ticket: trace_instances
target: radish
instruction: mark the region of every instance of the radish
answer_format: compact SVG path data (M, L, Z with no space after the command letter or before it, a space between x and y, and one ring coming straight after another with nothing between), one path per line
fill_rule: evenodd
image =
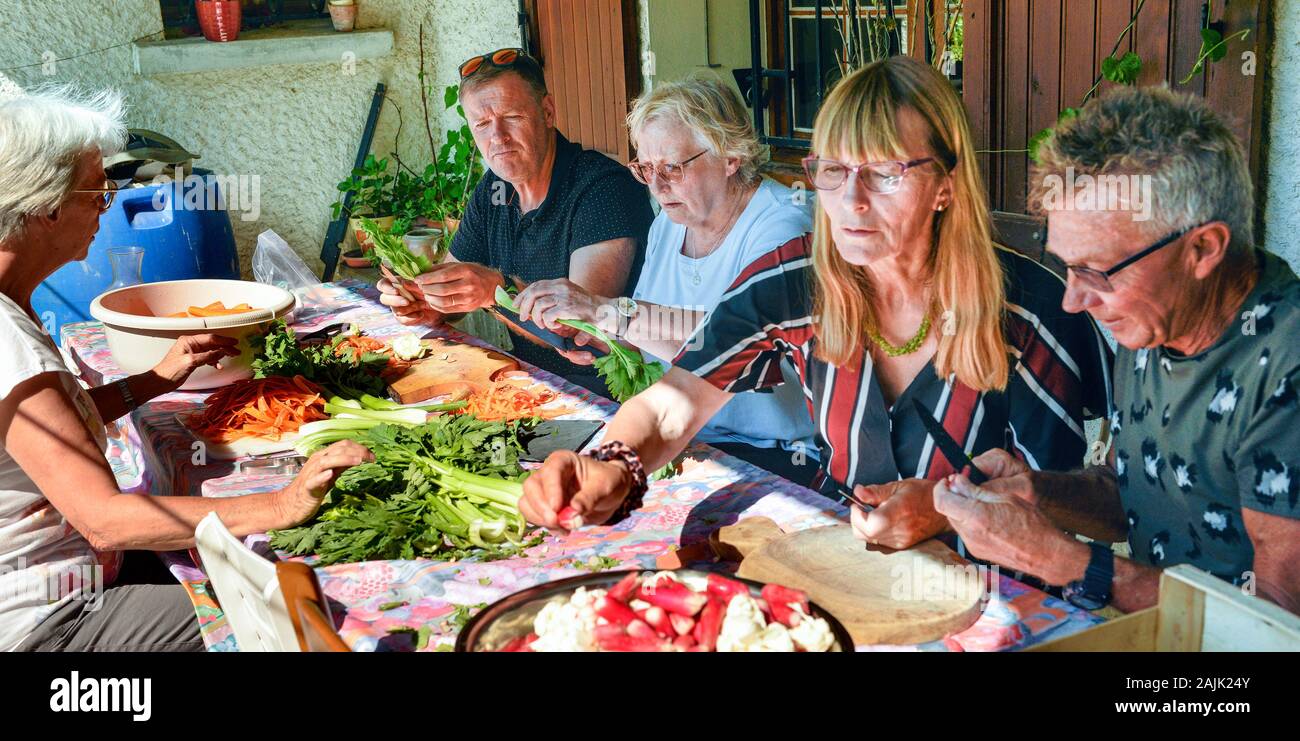
M624 625L608 624L606 625L597 625L594 631L595 639L599 642L604 639L626 636L627 632Z
M710 573L707 578L707 589L709 596L721 599L724 603L728 603L733 596L738 595L748 596L750 592L749 587L744 583L715 574Z
M534 633L530 633L513 639L498 650L501 652L531 652L530 645L539 637Z
M612 599L623 603L627 603L636 591L639 584L639 577L637 573L633 572L628 574L616 584L608 590L606 596Z
M612 636L597 639L598 648L603 651L620 652L659 652L671 645L659 638L639 638L628 635Z
M694 637L698 646L707 652L715 649L725 613L725 605L718 599L708 599L706 604L695 627Z
M690 649L696 646L696 643L693 637L689 635L681 635L672 641L672 645L681 649Z
M594 610L598 617L606 619L609 623L621 626L625 626L637 619L637 615L623 603L606 595L599 598L595 603Z
M572 507L566 506L557 513L557 523L563 528L567 530L574 530L583 527L584 521L581 515Z
M707 595L695 592L679 582L663 579L655 585L645 585L641 587L638 593L639 598L653 605L661 607L669 612L686 616L694 616L704 607L708 600Z
M675 637L672 623L667 612L662 607L652 606L637 614L640 619L651 626L661 636L667 638L671 638Z
M695 626L696 622L693 618L676 614L668 615L670 619L672 627L677 636L689 636L692 632Z
M800 591L773 584L763 586L762 596L768 602L772 616L776 621L787 627L793 627L805 615L809 614L809 603L807 595ZM796 605L802 610L802 615L795 609Z
M651 626L642 620L636 619L627 624L626 629L627 634L634 638L659 640L659 636Z

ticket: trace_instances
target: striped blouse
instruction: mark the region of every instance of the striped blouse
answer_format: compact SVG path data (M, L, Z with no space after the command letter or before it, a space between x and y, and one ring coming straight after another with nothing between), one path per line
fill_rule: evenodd
M809 413L815 424L822 468L814 485L830 497L840 485L877 484L904 478L940 479L954 470L917 419L912 401L917 398L972 457L996 446L1013 451L1034 469L1069 470L1082 464L1087 443L1082 422L1108 413L1112 353L1094 323L1087 315L1065 313L1060 306L1065 287L1060 278L1035 261L1007 249L997 249L1007 283L1005 334L1012 371L1004 392L979 392L937 373L930 362L889 407L872 370L871 355L861 348L850 363L837 367L814 357L812 269L809 237L800 237L768 253L743 270L673 363L732 393L781 384L780 359L789 356L798 372Z

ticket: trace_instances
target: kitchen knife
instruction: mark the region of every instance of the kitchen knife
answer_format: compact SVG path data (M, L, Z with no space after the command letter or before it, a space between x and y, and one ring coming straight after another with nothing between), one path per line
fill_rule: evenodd
M580 451L605 423L598 420L547 420L540 423L528 433L521 435L525 448L525 453L519 457L522 461L544 462L549 454L558 450Z
M919 400L913 399L914 408L924 427L934 440L940 451L954 468L959 472L969 466L970 470L968 477L973 484L979 485L989 481L988 476L980 470L962 448L952 437L940 423Z

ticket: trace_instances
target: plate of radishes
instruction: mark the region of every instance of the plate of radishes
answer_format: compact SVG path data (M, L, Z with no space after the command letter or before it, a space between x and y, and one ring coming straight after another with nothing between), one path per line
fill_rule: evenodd
M555 652L743 652L750 651L795 652L852 651L852 640L842 624L798 590L710 572L683 569L672 571L618 571L583 575L538 585L506 597L480 611L458 635L456 651Z

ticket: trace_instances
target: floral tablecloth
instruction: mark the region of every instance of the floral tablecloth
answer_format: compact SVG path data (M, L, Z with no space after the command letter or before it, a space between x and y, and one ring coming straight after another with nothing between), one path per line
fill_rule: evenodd
M335 565L315 569L343 637L354 650L416 650L418 629L428 625L420 650L447 650L472 608L536 584L583 573L594 564L616 568L674 568L685 564L727 569L727 564L710 563L707 534L742 517L761 515L775 520L786 532L844 521L847 511L837 503L709 447L697 444L688 451L681 475L652 485L642 508L615 526L585 528L562 537L551 535L520 558L488 562L382 561ZM227 497L274 490L287 484L289 476L234 473L234 462L209 460L175 416L199 407L208 392L177 392L154 400L113 425L109 460L124 492ZM904 647L859 647L886 650L998 650L1021 647L1090 627L1101 619L999 573L996 590L979 620L966 630L931 643ZM406 332L378 302L374 287L359 281L347 280L302 290L292 324L302 332L339 321L355 322L367 333L381 338ZM235 638L203 575L186 551L160 554L191 596L206 645L213 651L237 650ZM100 323L92 322L64 326L62 344L90 386L123 377L112 361ZM540 369L527 368L536 380L562 394L565 403L578 410L571 418L608 419L618 406ZM477 344L482 342L449 329L428 335ZM251 536L247 544L274 558L264 536Z

